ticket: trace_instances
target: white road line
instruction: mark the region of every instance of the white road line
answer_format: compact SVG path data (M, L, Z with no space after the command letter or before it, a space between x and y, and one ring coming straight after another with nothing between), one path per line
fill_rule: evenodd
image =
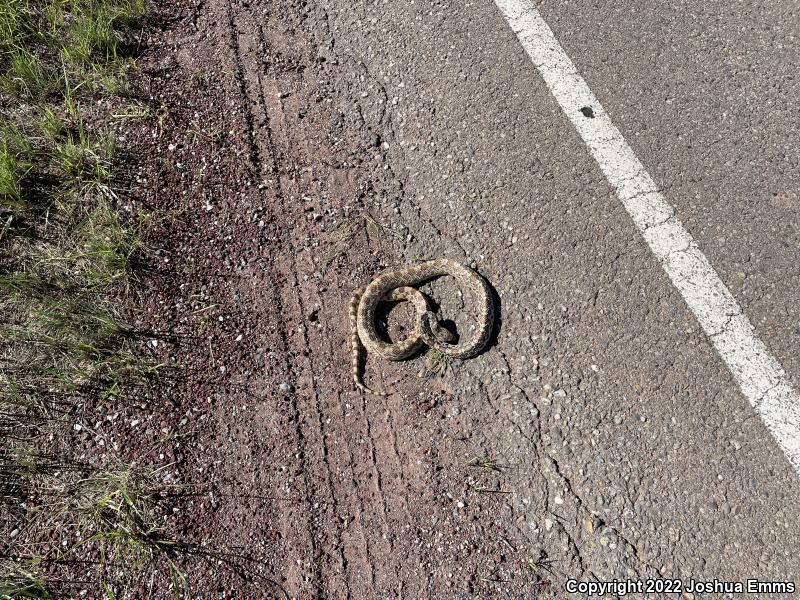
M756 334L752 325L735 299L681 223L674 215L674 211L603 108L530 0L494 0L559 104L579 133L663 268L683 297L737 382L741 390L761 417L795 469L800 475L800 397L787 380L786 373Z

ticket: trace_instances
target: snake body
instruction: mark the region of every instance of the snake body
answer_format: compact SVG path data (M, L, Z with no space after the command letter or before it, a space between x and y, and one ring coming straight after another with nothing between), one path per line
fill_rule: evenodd
M406 268L384 272L364 288L355 292L350 303L351 342L352 348L352 372L355 386L362 392L386 396L386 392L371 389L363 383L360 373L361 353L363 349L386 359L396 361L406 359L427 345L450 357L464 359L477 355L491 336L494 318L494 308L490 289L486 280L473 270L458 262L448 259L440 259L425 262ZM473 335L456 344L452 344L453 334L440 326L429 306L426 296L413 287L433 278L444 275L452 275L461 286L470 289L478 300L478 325ZM383 301L404 301L412 302L416 312L416 324L414 329L405 339L394 342L388 342L380 338L375 325L375 315L379 303Z

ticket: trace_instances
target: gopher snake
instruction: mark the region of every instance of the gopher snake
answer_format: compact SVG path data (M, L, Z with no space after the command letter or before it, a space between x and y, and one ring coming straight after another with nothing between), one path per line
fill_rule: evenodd
M362 348L383 358L395 361L406 359L419 350L423 345L427 345L450 357L462 359L474 356L485 346L492 332L494 317L494 308L488 283L475 271L453 260L441 259L424 262L407 268L385 272L376 278L367 286L355 292L350 303L351 340L352 346L352 372L355 385L361 391L377 395L389 395L385 392L371 389L363 383L360 372L360 363ZM441 327L431 311L425 296L412 286L441 275L451 275L463 286L473 291L478 300L479 322L473 337L458 344L452 344L453 334ZM390 343L380 338L375 326L375 315L379 302L407 300L413 303L416 313L416 326L409 336L402 340Z

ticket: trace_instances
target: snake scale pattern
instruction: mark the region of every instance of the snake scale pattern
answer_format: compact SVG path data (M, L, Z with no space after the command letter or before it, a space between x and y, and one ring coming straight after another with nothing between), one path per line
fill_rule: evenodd
M423 262L407 268L384 272L364 288L355 291L350 303L350 311L353 378L356 388L366 393L387 396L387 392L371 389L362 382L360 367L363 350L393 361L405 360L427 345L450 357L461 359L469 358L479 353L487 343L492 333L494 321L494 307L489 286L485 279L475 271L459 262L448 259L440 259ZM426 296L414 287L430 279L446 275L453 276L461 287L469 289L478 300L478 324L473 335L457 344L453 344L453 334L441 326L431 310ZM416 310L416 326L407 337L394 343L382 340L375 326L376 311L379 303L385 301L410 301Z

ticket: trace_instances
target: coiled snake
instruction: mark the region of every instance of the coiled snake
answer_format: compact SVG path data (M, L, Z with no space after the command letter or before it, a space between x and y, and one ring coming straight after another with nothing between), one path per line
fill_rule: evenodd
M490 288L485 279L473 270L458 262L448 259L439 259L421 263L407 268L382 273L364 288L355 291L350 303L351 342L352 346L352 375L356 387L366 393L387 396L387 392L371 389L363 383L360 371L361 355L363 349L388 360L397 361L408 358L426 345L454 358L464 359L477 355L488 341L493 329L494 309ZM435 277L451 274L461 286L471 289L478 300L478 325L473 336L457 344L453 344L454 335L440 325L430 308L426 296L413 287ZM416 327L405 339L390 343L380 338L375 325L376 309L381 301L411 301L416 311Z

